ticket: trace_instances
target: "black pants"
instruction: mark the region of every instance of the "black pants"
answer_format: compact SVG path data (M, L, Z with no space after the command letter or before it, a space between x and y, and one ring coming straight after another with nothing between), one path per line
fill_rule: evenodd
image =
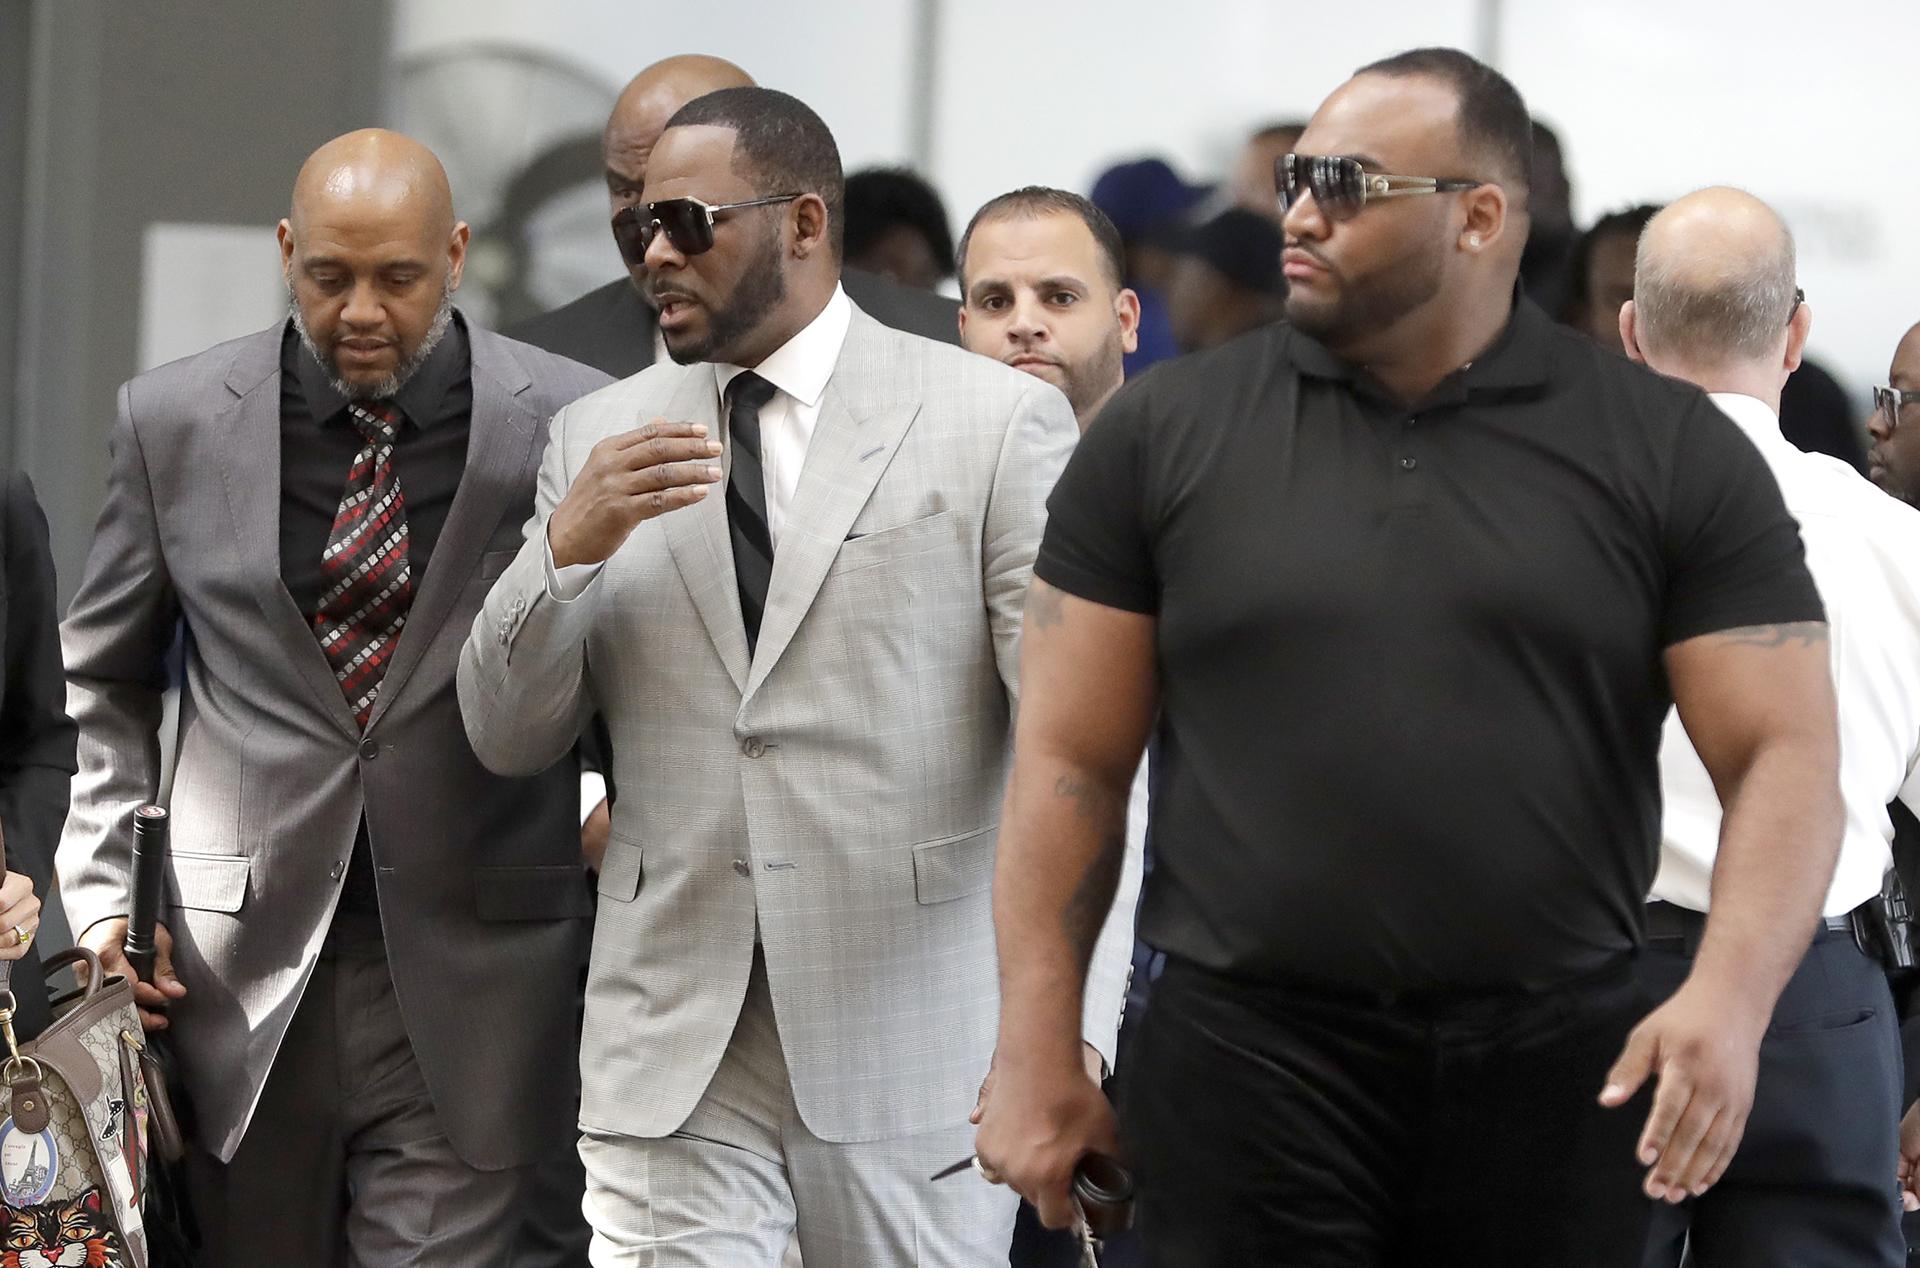
M1139 1226L1149 1264L1169 1268L1442 1265L1631 1268L1642 1254L1651 1204L1641 1195L1633 1147L1651 1100L1645 1092L1618 1110L1596 1104L1605 1074L1648 1005L1630 963L1554 993L1407 999L1387 1005L1228 979L1171 959L1158 983L1136 1047L1120 1068L1123 1144L1137 1174Z
M1880 966L1858 950L1850 935L1823 931L1784 990L1761 1048L1755 1100L1739 1150L1721 1180L1705 1196L1674 1206L1657 1206L1646 1261L1648 1268L1675 1268L1690 1234L1693 1262L1703 1268L1833 1265L1894 1267L1905 1262L1895 1181L1902 1059L1892 999ZM1691 967L1691 956L1680 940L1655 939L1638 961L1642 979L1656 1000L1672 995Z

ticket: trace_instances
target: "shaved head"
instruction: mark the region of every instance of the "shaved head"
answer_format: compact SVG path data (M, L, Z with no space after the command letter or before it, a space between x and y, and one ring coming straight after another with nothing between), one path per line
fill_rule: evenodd
M1699 366L1776 358L1787 327L1797 308L1795 247L1789 228L1767 204L1742 190L1715 186L1683 197L1652 218L1640 237L1635 264L1634 299L1637 339L1650 357L1666 354Z
M603 152L608 186L616 208L636 200L644 183L647 160L670 119L684 104L720 89L754 86L754 81L741 67L718 57L690 54L670 57L645 68L622 90L603 132Z
M439 236L451 232L455 222L450 186L442 163L428 148L403 134L383 129L364 129L340 136L320 147L305 161L295 181L290 219L297 233L315 213L353 209L403 209L420 220L423 229Z
M306 160L295 179L290 214L277 228L292 319L302 341L340 393L352 401L390 398L425 362L452 322L452 295L460 279L470 230L455 218L448 180L438 157L418 142L396 132L367 128L328 141Z

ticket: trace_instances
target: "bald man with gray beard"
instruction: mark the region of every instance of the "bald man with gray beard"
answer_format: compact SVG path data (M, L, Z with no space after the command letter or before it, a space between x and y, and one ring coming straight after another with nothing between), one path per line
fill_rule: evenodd
M1632 296L1617 318L1626 353L1656 370L1702 387L1758 448L1799 526L1807 563L1827 612L1840 735L1840 788L1846 811L1841 848L1801 961L1774 1008L1759 1049L1759 1073L1745 1136L1724 1173L1695 1197L1656 1207L1646 1268L1676 1268L1687 1246L1698 1268L1784 1268L1814 1264L1895 1265L1905 1262L1894 1183L1902 1069L1896 1017L1881 961L1886 952L1883 888L1892 883L1888 802L1920 796L1920 512L1872 492L1846 462L1796 449L1779 430L1781 388L1799 364L1814 316L1797 286L1793 237L1772 208L1740 190L1711 188L1686 196L1652 218L1638 240ZM1671 995L1693 966L1710 907L1723 898L1715 872L1722 825L1721 798L1679 720L1670 712L1660 752L1663 810L1660 863L1647 913L1647 941L1636 968L1655 999ZM1920 1120L1912 1121L1915 1145L1898 1167L1903 1188L1913 1191L1913 1160L1920 1155Z
M551 415L606 376L479 328L453 305L469 242L438 159L409 137L371 129L334 139L306 160L278 234L291 308L284 322L134 378L120 390L109 486L85 574L62 631L70 710L80 729L79 768L57 864L70 922L109 972L133 975L124 954L132 811L161 786L161 695L177 630L187 650L171 799L173 852L156 971L135 992L146 1027L169 1032L198 1119L189 1180L205 1241L200 1265L506 1264L530 1166L574 1137L573 982L590 905L580 859L577 774L568 764L514 779L484 771L467 743L452 681L457 652L492 581L519 547Z

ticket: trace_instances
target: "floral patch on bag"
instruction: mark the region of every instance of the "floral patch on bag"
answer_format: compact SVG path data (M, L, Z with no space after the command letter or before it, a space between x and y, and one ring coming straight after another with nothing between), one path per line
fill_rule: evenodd
M100 1190L92 1189L70 1200L20 1208L0 1208L0 1219L4 1219L4 1238L0 1238L0 1268L124 1268L126 1263L120 1243L102 1209Z

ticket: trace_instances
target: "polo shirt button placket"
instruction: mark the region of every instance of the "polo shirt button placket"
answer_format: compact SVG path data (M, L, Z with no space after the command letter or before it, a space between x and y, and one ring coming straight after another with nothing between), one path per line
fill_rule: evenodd
M1397 485L1397 495L1394 500L1397 507L1404 508L1420 505L1424 500L1420 481L1403 481ZM1397 466L1403 475L1410 475L1416 472L1419 466L1418 460L1413 454L1404 452L1397 460ZM1403 439L1410 447L1411 437L1419 421L1417 415L1408 415L1403 424Z

